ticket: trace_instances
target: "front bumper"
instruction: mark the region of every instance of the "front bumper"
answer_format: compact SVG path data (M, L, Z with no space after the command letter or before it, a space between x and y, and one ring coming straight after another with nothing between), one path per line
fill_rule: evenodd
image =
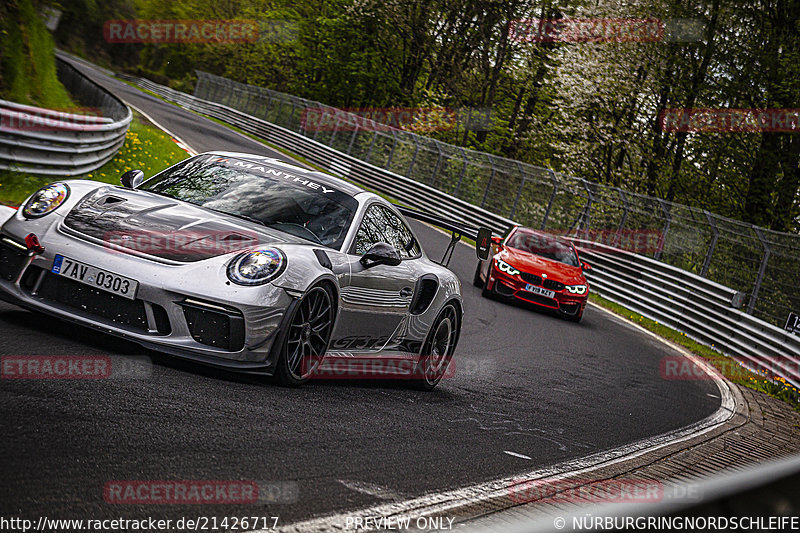
M489 277L487 289L499 296L521 301L550 309L557 310L565 315L574 316L582 312L588 299L588 291L581 295L570 293L565 289L555 292L555 296L551 298L526 291L527 282L523 280L518 276L512 276L499 270L493 263L489 269Z
M25 252L22 237L5 230L0 236L0 299L136 342L145 347L212 365L249 372L272 374L276 362L273 347L288 308L295 299L282 289L273 286L241 287L228 282L223 261L212 260L178 265L161 263L112 250L63 233L56 222L38 236L45 249L44 254L36 255ZM130 300L52 273L53 261L56 253L135 280L139 282L135 300Z

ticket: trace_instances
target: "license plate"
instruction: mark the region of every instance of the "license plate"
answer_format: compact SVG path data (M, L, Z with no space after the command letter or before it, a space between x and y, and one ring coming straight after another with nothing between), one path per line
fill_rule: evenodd
M52 269L53 273L128 299L134 300L139 282L113 273L60 255L56 255Z
M544 296L552 299L555 295L555 291L545 289L541 287L532 285L533 284L527 284L525 290L532 293Z

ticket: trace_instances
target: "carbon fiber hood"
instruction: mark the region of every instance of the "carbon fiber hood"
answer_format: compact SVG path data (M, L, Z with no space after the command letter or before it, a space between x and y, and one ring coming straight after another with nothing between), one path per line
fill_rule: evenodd
M96 240L101 241L111 248L136 255L148 255L163 259L182 262L194 262L256 246L306 242L281 232L273 231L253 223L177 200L144 191L138 191L109 186L100 188L83 198L65 217L64 224L69 229Z

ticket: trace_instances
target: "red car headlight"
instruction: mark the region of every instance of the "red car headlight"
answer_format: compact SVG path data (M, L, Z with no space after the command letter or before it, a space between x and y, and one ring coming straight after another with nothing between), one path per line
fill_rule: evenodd
M515 275L519 275L521 272L507 263L497 258L497 268L501 271L513 276Z
M587 289L587 285L566 285L566 287L565 287L569 293L582 295L586 293Z

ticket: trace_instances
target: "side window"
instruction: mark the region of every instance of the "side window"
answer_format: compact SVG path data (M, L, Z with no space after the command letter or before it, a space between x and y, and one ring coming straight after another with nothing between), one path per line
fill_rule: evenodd
M393 245L399 251L401 258L412 258L418 256L420 252L419 245L410 230L402 220L390 210L381 207L387 221L386 229L384 232L388 243Z
M367 210L365 214L355 238L354 248L353 253L357 255L364 255L376 242L385 242L385 238L383 235L382 229L386 224L382 211L377 205L372 205Z
M385 242L395 247L398 251L401 258L412 258L420 255L420 248L409 229L402 220L389 210L378 205L372 205L367 210L356 235L353 252L357 255L364 255L376 242Z

